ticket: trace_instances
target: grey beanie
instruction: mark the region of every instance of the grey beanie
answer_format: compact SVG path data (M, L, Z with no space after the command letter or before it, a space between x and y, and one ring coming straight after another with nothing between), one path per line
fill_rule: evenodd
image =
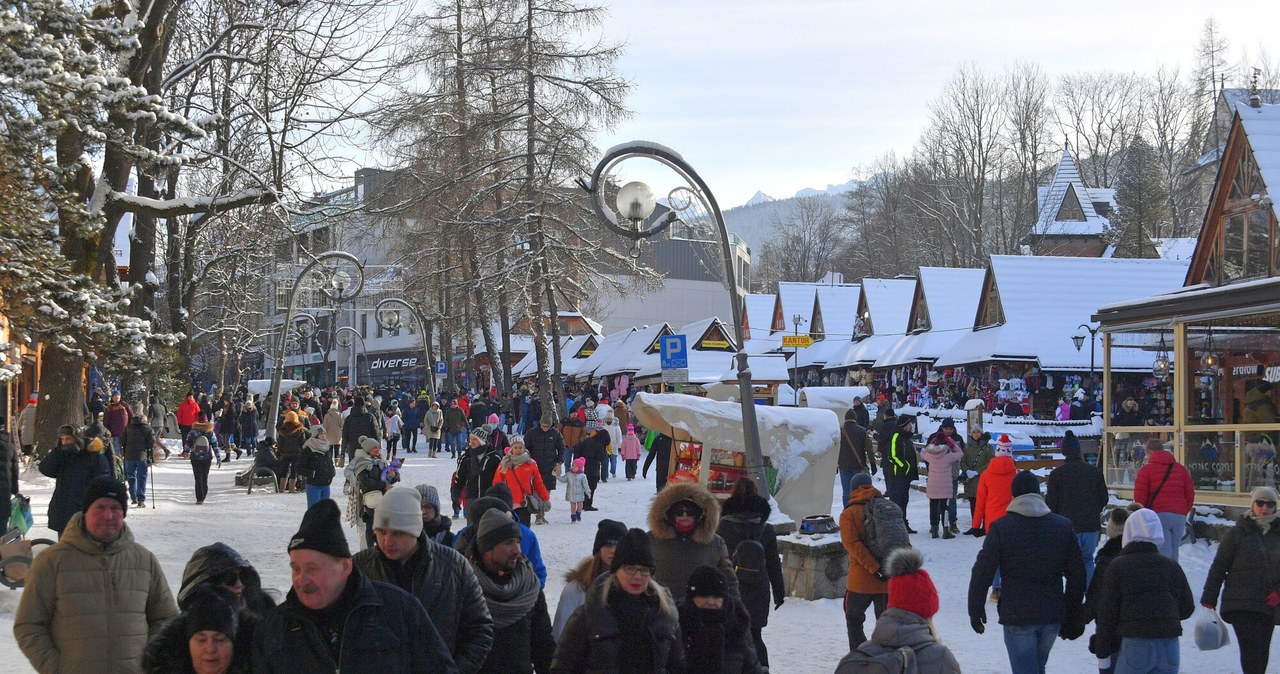
M423 525L421 514L421 497L417 490L406 485L398 485L388 490L375 508L373 524L374 529L383 529L403 532L416 537L421 534Z
M502 542L513 538L522 539L522 533L519 523L508 514L496 508L487 511L480 519L477 529L475 541L476 551L482 554L492 549Z
M438 491L434 486L427 484L418 484L415 488L419 493L421 497L421 503L433 506L438 514L440 511L440 499Z

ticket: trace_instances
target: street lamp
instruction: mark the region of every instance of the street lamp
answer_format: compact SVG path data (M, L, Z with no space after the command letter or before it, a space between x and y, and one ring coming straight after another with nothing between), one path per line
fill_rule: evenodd
M423 342L424 364L430 374L426 377L427 381L427 388L433 399L436 393L434 382L434 364L431 349L431 343L426 321L418 307L399 297L391 297L381 300L375 307L375 317L379 324L384 330L393 331L397 330L402 323L401 311L393 307L401 306L413 316L417 324Z
M725 279L728 285L737 349L736 358L747 470L762 493L767 493L767 489L751 377L745 345L742 315L743 299L736 279L735 262L728 231L719 206L707 185L691 166L674 150L660 144L644 141L631 141L608 149L589 179L580 178L578 182L591 197L592 206L600 221L609 229L635 242L630 254L638 257L640 241L659 234L677 221L679 205L692 205L695 200L714 218L724 260ZM610 176L622 162L634 158L646 158L661 163L674 171L684 184L671 191L667 198L673 207L660 222L644 228L645 223L655 210L657 203L652 191L644 182L635 181L622 186L618 193L616 212L605 203L605 192ZM619 222L619 215L629 222L625 225Z
M355 339L360 339L360 353L368 352L365 344L363 336L354 328L350 326L343 326L336 329L334 338L337 345L342 348L347 349L352 347ZM358 361L358 354L354 366L349 379L348 388L354 389L357 385ZM339 381L337 369L338 361L335 356L335 382Z
M1096 335L1100 331L1100 327L1092 327L1087 324L1082 324L1077 327L1089 332L1090 348L1090 381L1093 382L1095 378L1095 353ZM1081 351L1084 341L1087 338L1081 334L1077 334L1071 337L1077 351Z
M798 355L799 349L799 343L793 349L793 381L794 385L793 392L794 397L793 404L798 407L798 389L800 388ZM795 336L799 337L799 327L805 319L798 313L793 315L793 323L795 327Z
M290 291L288 303L277 346L266 420L266 427L269 433L274 431L279 412L286 346L287 340L294 321L300 287L307 281L314 279L318 281L323 293L334 302L349 301L359 295L364 283L363 266L355 256L345 251L327 251L316 256L297 276Z

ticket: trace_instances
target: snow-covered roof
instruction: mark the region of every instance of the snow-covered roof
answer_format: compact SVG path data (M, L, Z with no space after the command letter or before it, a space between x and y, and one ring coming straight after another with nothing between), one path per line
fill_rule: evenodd
M1003 324L983 327L967 334L937 359L934 366L941 367L998 361L1037 361L1042 369L1051 371L1088 370L1090 363L1090 350L1086 348L1077 351L1070 337L1080 332L1079 324L1091 324L1091 316L1103 305L1169 291L1182 285L1190 261L1043 256L1016 256L994 255L988 272L995 287L993 301L999 301L1004 317ZM1150 369L1150 355L1137 352L1132 362L1117 361L1113 352L1112 369ZM1094 352L1095 365L1101 367L1101 353Z
M1098 215L1093 205L1095 198L1085 184L1069 148L1065 148L1051 183L1040 191L1040 206L1036 222L1032 229L1033 235L1102 235L1109 224L1108 220Z
M590 379L594 371L599 367L617 350L621 347L637 329L633 327L625 330L621 330L605 336L601 339L596 349L588 358L581 360L573 360L564 364L564 375L584 379Z
M730 327L715 316L683 326L677 333L686 335L688 369L688 382L697 384L719 382L726 367L732 365L734 353ZM635 374L637 379L661 375L661 356L655 353L644 361L644 365ZM699 340L716 326L729 346L724 348L709 347L704 349Z
M816 286L816 303L821 315L823 332L830 338L841 339L852 337L861 290L860 284L833 284ZM809 334L813 334L812 328Z
M560 351L562 362L562 369L567 370L574 355L587 338L586 336L561 336L560 341ZM536 350L531 347L525 355L512 369L512 377L527 377L535 375L537 371ZM554 359L554 355L549 352L548 357Z
M660 336L673 333L667 323L659 323L636 331L614 349L591 373L596 377L601 377L625 373L632 374L646 369L651 366L659 370L660 355L657 349L650 349Z
M828 363L833 355L842 350L848 342L848 338L834 335L829 338L817 342L806 348L797 349L798 362L797 366L802 368L816 366L821 367ZM784 353L792 350L783 348Z
M793 317L798 314L802 319L800 326L802 334L807 334L808 327L812 320L812 314L814 307L816 283L788 282L779 282L777 295L781 308L783 321L785 326L784 331L790 331L793 327Z
M871 336L859 340L834 352L826 364L826 369L873 365L885 351L894 345L906 333L916 282L915 278L877 279L863 278L861 288L861 300L865 305L870 327Z
M776 298L773 294L746 294L744 298L744 304L746 323L750 330L750 334L745 337L749 340L770 335Z
M1168 238L1154 238L1153 242L1161 259L1169 260L1184 260L1191 261L1199 238L1195 237L1170 237Z
M916 330L902 337L876 360L875 368L884 368L921 362L932 362L972 330L986 271L982 269L921 267L919 271L917 302L923 305L915 307L916 317L927 315L929 330Z
M532 335L512 333L509 335L510 343L510 353L515 354L525 354L533 352L534 339ZM478 339L474 349L473 355L482 355L487 353L483 339ZM494 323L494 328L493 335L496 340L500 340L500 334L498 330L498 325ZM501 353L501 342L499 341L495 346L498 350L499 356Z
M1252 150L1262 180L1268 191L1275 189L1280 190L1280 105L1272 104L1263 104L1257 109L1244 104L1236 107L1241 120L1242 127L1249 146ZM1273 200L1280 195L1272 195Z

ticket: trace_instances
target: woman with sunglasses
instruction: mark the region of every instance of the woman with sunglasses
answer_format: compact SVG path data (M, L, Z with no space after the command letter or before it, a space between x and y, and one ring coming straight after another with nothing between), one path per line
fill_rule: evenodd
M241 605L260 616L276 606L276 600L263 589L259 574L246 558L226 544L218 542L196 550L185 567L178 596L179 609L185 610L197 588L210 585L224 588L240 599Z
M1235 526L1228 529L1222 539L1207 576L1200 603L1211 610L1217 606L1221 590L1221 618L1233 626L1240 653L1242 674L1263 674L1267 668L1270 645L1275 625L1280 618L1276 608L1280 606L1280 527L1277 522L1277 492L1273 487L1255 487L1251 493L1251 510L1240 517Z
M670 482L653 500L648 518L650 537L656 562L655 580L668 589L678 602L682 600L690 577L695 569L701 566L714 566L724 573L733 597L740 598L739 589L727 546L717 531L721 519L719 502L704 486L693 482Z
M559 639L551 668L552 674L577 674L589 672L629 672L660 673L684 671L683 650L680 640L676 604L667 590L655 580L654 566L655 560L648 535L642 530L632 528L617 542L608 573L602 573L589 586L584 604L573 612Z

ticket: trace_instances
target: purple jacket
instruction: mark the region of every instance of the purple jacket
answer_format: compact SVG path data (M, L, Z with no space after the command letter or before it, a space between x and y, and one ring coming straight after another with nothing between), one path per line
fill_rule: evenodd
M104 410L104 424L110 432L113 438L122 438L125 430L128 424L134 415L130 406L124 402L118 403L109 403Z

